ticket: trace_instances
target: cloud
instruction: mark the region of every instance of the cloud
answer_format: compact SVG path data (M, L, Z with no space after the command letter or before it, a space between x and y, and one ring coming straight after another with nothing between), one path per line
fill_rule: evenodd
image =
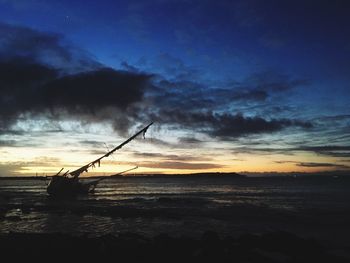
M243 86L245 85L249 87L254 87L254 89L263 90L263 91L272 93L285 92L296 88L302 86L306 86L310 84L310 80L306 79L294 78L286 74L282 74L275 71L264 71L262 72L254 73L247 78L242 84Z
M334 122L339 121L348 120L350 119L350 115L348 114L341 114L341 115L325 116L321 116L316 118L315 120L328 122Z
M25 65L24 64L11 64L12 73L16 74L13 80L10 76L1 80L0 91L2 95L0 109L1 123L0 121L1 128L5 128L14 123L20 115L39 116L43 114L50 119L71 118L75 116L78 119L89 121L108 120L114 122L116 130L122 130L118 126L122 121L124 125L128 125L128 116L121 114L114 114L108 110L112 108L121 111L126 111L132 104L142 100L145 89L149 82L150 76L142 74L137 74L105 68L87 72L55 78L55 71L42 65L32 64ZM5 75L9 68L5 66L0 67L0 76Z
M115 130L122 132L126 132L133 121L137 118L139 109L133 105L142 101L146 90L151 84L152 75L138 72L125 71L104 67L85 52L77 47L67 44L61 35L39 31L24 27L0 23L0 32L2 37L0 43L0 133L5 134L19 120L29 120L37 118L45 118L51 121L70 119L85 123L105 121L110 122Z
M330 145L327 145L323 146L303 146L298 148L299 150L312 151L320 153L321 152L338 151L350 151L350 146L346 146Z
M3 134L12 135L23 135L25 132L24 131L11 129L3 128L1 124L2 123L0 120L0 135L5 135Z
M196 144L200 144L204 143L204 142L200 140L193 137L179 137L178 140L179 143L182 144L192 144L190 145Z
M0 140L0 147L16 147L18 144L19 143L15 140Z
M187 67L183 65L183 61L179 61L175 60L169 68L168 72L173 72L170 74L173 78L167 77L168 73L156 75L153 80L154 87L146 93L147 99L156 103L159 109L170 109L174 111L201 111L202 109L223 111L232 108L241 109L245 111L256 112L256 115L262 114L269 116L283 115L283 112L292 110L282 98L285 98L286 93L289 93L295 89L309 84L308 80L296 78L286 75L270 71L252 74L241 82L237 81L210 83L191 73ZM177 68L181 68L181 71L188 73L186 78L179 78Z
M109 151L105 150L106 151L95 149L90 150L86 151L90 154L97 155L103 155L107 153Z
M324 146L302 146L297 148L296 150L313 152L317 154L330 156L335 157L350 157L350 146L327 145L326 145Z
M305 129L314 127L311 122L297 119L288 118L284 112L292 109L281 102L281 97L285 97L286 92L290 92L295 89L309 84L308 80L293 77L289 75L268 71L253 74L241 81L231 81L227 83L212 83L205 81L199 76L197 71L185 65L183 61L169 54L165 53L145 64L153 65L147 69L155 69L157 73L152 79L153 85L145 91L145 99L150 107L142 107L136 114L138 119L148 118L159 123L172 126L179 129L183 128L198 132L202 132L221 139L238 137L252 134L269 133L280 131L292 127L297 127ZM123 62L123 67L136 72L142 72L138 68ZM239 113L241 108L243 112L249 112L249 117ZM163 69L157 72L158 67ZM269 116L282 116L279 118ZM139 65L142 69L146 67Z
M20 119L30 119L38 117L44 117L52 121L66 118L86 122L96 122L106 120L111 121L116 130L125 132L128 128L130 117L133 113L131 105L142 100L147 86L150 85L151 75L134 72L117 70L104 67L79 49L71 45L65 44L62 36L55 34L37 31L29 28L0 23L0 32L2 36L0 43L0 129L2 134L11 131L11 127Z
M200 75L200 71L188 66L184 63L182 59L175 57L168 53L161 53L152 59L151 64L151 69L158 71L162 75L174 81L185 81L193 79L197 79Z
M306 128L313 127L310 122L295 119L262 117L257 114L253 117L244 115L236 111L228 110L238 103L258 105L267 100L275 93L282 93L304 84L304 80L294 79L289 76L267 72L254 75L242 82L234 82L232 86L216 87L212 84L203 82L198 76L198 71L185 65L183 61L165 53L158 56L153 63L163 68L163 72L157 75L144 73L126 62L121 64L127 71L104 67L79 49L66 44L62 36L13 25L1 24L0 31L6 32L0 46L0 103L0 130L7 130L20 119L30 119L41 117L54 121L65 119L76 120L85 123L107 121L111 123L115 130L125 133L133 123L147 119L178 128L188 129L222 139L229 139L254 134L277 132L291 127ZM66 65L78 60L83 70L77 71L67 70ZM54 58L48 62L45 57ZM36 41L41 43L37 46Z
M11 60L20 57L20 58L30 60L31 62L48 65L52 65L58 68L64 69L67 71L78 71L92 69L101 66L89 53L67 42L62 35L54 33L43 32L26 27L15 25L6 24L0 22L0 33L1 37L0 44L0 60Z
M29 162L18 161L16 162L0 162L0 176L6 176L19 175L24 172L28 172L29 168L32 167L56 167L58 163L59 164L61 160L58 158L42 156L38 156L40 157L37 157L33 160Z
M101 141L91 140L83 140L79 141L80 144L90 146L95 148L100 147L105 147L105 143Z
M318 154L325 155L333 157L350 157L350 146L325 145L323 146L309 146L305 145L305 146L290 147L276 148L271 147L271 148L244 147L239 147L235 149L235 154L236 152L257 153L261 152L266 153L272 153L291 154L295 152L299 152L301 151L308 152L312 152ZM251 144L253 145L257 144L255 142Z
M191 81L169 81L159 76L160 80L156 80L154 88L148 92L147 96L149 100L155 102L160 109L164 108L176 110L194 110L216 106L216 101L221 103L221 99L215 97L208 94L207 87L199 83Z
M132 72L140 72L140 70L136 67L132 65L131 65L125 61L124 61L120 63L121 67L127 71Z
M241 147L237 147L233 149L233 153L235 154L239 153L258 154L273 154L277 153L284 154L291 154L292 150L291 148L259 148L248 146L243 146ZM254 145L254 143L250 144L253 145Z
M15 57L10 59L0 59L0 83L2 91L10 91L14 90L19 92L23 91L23 86L26 85L31 87L32 89L34 85L36 89L38 85L54 79L58 76L58 71L50 67L33 61L27 58L19 57Z
M0 163L0 176L8 176L17 175L20 170L22 169L22 164L20 163L14 162L12 163Z
M342 169L346 168L350 168L350 166L337 164L333 163L323 163L307 162L301 162L296 164L298 165L296 166L307 167L323 167L338 168Z
M211 158L206 158L202 156L198 157L199 156L183 155L170 154L154 153L148 153L136 152L132 154L137 157L148 158L153 158L159 160L159 159L163 160L178 161L208 161L213 159Z
M93 112L101 108L108 107L116 107L125 110L127 106L142 99L147 82L149 80L150 76L143 74L136 74L124 71L119 71L108 68L104 68L93 71L62 77L50 82L42 88L43 99L46 100L49 106L68 108L72 111L91 111Z
M210 163L194 163L186 162L166 161L162 161L160 162L144 162L138 163L140 167L154 168L171 169L192 170L198 170L213 169L225 167L221 165Z
M71 53L66 48L61 45L62 36L58 34L48 33L43 33L39 31L25 27L14 25L0 23L0 31L2 36L1 43L1 57L12 57L10 56L18 57L16 56L34 58L38 59L42 57L43 53L50 52L68 61L71 57Z
M301 167L316 168L323 168L321 167L329 168L346 169L350 168L350 166L334 163L329 163L311 162L306 162L288 161L275 161L275 163L281 164L288 163L292 163L296 165L297 166Z
M298 120L286 119L273 119L267 120L261 117L246 117L239 113L235 114L225 113L216 113L208 111L206 112L187 112L189 113L181 112L163 111L154 117L154 119L160 122L170 124L178 124L185 128L189 129L189 128L206 133L212 136L222 138L233 138L252 134L277 132L290 127L309 128L313 127L311 123Z

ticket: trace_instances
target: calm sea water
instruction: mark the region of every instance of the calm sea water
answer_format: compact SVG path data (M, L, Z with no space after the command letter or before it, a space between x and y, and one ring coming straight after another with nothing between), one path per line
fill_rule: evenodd
M76 234L103 235L109 233L131 232L151 236L161 233L166 233L176 236L182 235L197 236L208 230L224 235L238 235L244 233L258 233L278 230L289 231L302 235L328 239L336 241L345 239L350 233L348 225L350 221L350 180L345 178L193 178L180 178L122 177L100 181L94 194L67 200L51 200L46 193L46 180L0 180L0 232L60 232Z

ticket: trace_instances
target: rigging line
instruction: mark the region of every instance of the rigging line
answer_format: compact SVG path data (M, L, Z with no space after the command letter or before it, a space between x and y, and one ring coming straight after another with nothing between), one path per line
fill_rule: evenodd
M107 150L107 152L110 152L108 145L105 143L104 144ZM115 160L113 154L111 156L113 160Z
M108 153L110 151L106 143L104 143L104 144L106 148Z

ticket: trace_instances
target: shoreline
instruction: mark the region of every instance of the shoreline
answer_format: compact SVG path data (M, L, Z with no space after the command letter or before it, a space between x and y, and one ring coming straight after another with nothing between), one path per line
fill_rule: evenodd
M83 176L79 178L84 180L106 178L104 179L146 178L180 178L182 179L187 178L191 179L195 178L202 179L200 178L209 179L250 179L316 179L335 179L350 180L350 173L334 173L330 172L324 173L290 173L274 175L269 175L263 174L259 175L255 175L236 173L228 173L215 172L211 173L202 173L180 174L146 174L124 175L99 175ZM49 176L0 176L0 180L48 180L53 176L51 175Z

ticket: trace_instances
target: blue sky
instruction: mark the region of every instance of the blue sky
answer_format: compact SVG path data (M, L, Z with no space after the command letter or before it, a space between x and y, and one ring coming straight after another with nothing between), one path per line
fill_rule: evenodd
M0 134L2 153L7 156L1 164L2 170L12 174L33 173L30 163L58 150L80 149L82 145L73 140L70 149L65 141L51 149L48 145L56 138L81 136L80 141L96 142L84 145L92 151L97 145L103 151L105 141L114 144L116 136L120 141L141 125L151 121L156 121L154 135L159 141L138 150L133 145L125 155L144 165L144 172L236 171L263 172L318 171L348 169L350 150L350 89L349 85L350 51L349 3L345 1L178 1L167 0L147 1L18 1L0 0L0 43L2 107ZM51 171L49 167L74 166L79 164L56 158L52 163L41 162L40 170ZM30 151L30 147L38 153L18 157L18 151ZM132 165L124 160L114 165ZM93 152L85 155L86 161L93 157ZM191 142L191 148L183 147L184 142ZM8 72L14 72L14 78L8 78Z

